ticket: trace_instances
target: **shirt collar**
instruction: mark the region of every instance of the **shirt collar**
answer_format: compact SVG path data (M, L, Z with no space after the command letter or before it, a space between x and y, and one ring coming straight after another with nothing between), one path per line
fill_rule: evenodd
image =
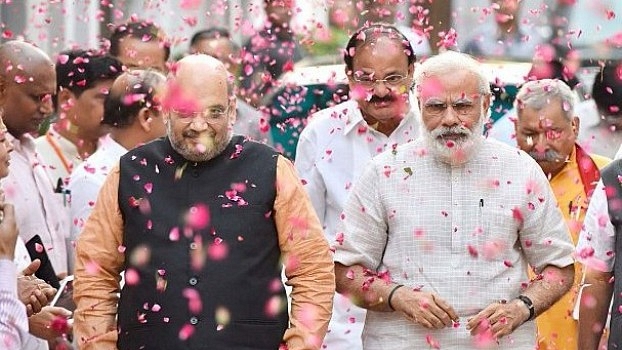
M12 145L14 150L20 153L23 153L23 151L28 151L34 153L35 151L35 145L34 138L31 134L26 133L19 138L17 138L7 131L6 136L7 138Z
M353 130L361 128L362 129L373 129L364 119L361 111L358 105L355 101L348 101L352 103L343 108L340 112L339 118L347 118L345 127L343 131L344 135L347 135ZM410 122L411 119L415 118L412 106L412 100L411 102L410 109L404 116L397 127L396 130L406 123Z

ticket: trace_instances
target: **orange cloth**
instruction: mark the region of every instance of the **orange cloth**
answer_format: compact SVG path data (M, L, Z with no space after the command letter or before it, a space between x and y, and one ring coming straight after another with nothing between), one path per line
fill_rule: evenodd
M577 349L578 331L578 323L572 316L580 283L583 275L582 265L575 261L575 279L571 290L548 310L537 317L536 321L538 333L539 350L556 350ZM573 151L567 164L550 182L552 188L569 229L572 241L576 245L588 204L588 199L581 178L576 157L576 151ZM589 155L600 170L612 160L608 158L596 155Z
M277 194L274 205L275 221L279 237L279 244L285 262L288 256L297 260L295 269L285 271L288 280L287 284L292 286L291 301L290 326L283 336L289 350L319 350L326 332L331 315L333 297L335 292L334 267L331 253L320 223L291 162L279 155L276 178ZM77 241L74 296L77 306L74 316L74 335L80 349L116 349L117 334L116 319L120 277L125 255L118 250L122 246L123 222L118 202L119 170L118 165L109 175L100 192L94 209Z

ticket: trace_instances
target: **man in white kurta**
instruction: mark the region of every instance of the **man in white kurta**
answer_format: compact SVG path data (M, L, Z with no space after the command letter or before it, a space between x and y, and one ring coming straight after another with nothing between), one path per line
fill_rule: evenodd
M295 164L324 229L325 236L331 245L337 244L341 238L337 235L341 212L351 187L371 158L386 150L414 139L417 135L416 120L410 100L414 57L407 54L410 50L402 48L406 41L398 32L390 27L370 28L359 40L351 41L353 56L346 68L348 74L350 89L359 93L353 93L354 99L316 113L301 134L297 147ZM361 334L365 318L365 310L352 304L347 297L337 293L334 300L333 313L324 345L325 349L344 349L355 350L362 349ZM355 80L356 72L374 74L372 80L361 84ZM395 74L405 78L394 84L385 80ZM379 106L374 103L375 99L388 102ZM380 83L373 78L383 79L384 83ZM360 37L357 31L353 38Z
M485 77L480 71L476 61L463 54L448 52L429 59L419 67L415 79L422 119L422 137L374 158L353 186L343 213L343 237L335 252L337 291L347 292L368 310L363 335L363 348L376 350L426 348L455 349L534 349L536 342L534 318L568 290L572 282L573 247L565 224L547 180L537 163L526 153L482 136L483 122L490 105L490 91ZM530 265L541 277L530 282L527 272Z

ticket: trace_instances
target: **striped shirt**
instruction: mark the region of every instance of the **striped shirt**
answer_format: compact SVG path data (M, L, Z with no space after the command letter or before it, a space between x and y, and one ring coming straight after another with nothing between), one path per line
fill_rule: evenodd
M4 259L0 259L0 348L8 350L17 349L21 349L22 341L28 332L28 321L25 306L18 298L17 294L16 271L16 266L12 261Z

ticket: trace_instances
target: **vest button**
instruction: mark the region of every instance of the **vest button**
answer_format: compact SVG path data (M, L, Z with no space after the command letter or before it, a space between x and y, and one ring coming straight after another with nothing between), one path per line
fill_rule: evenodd
M188 282L190 285L194 286L198 283L198 279L195 277L191 277Z
M189 321L191 323L189 324L196 325L199 321L197 317L191 317Z
M191 244L190 242L190 249L195 250L196 250L198 246L196 242L192 242Z
M196 178L197 177L199 177L199 171L196 169L195 168L192 172L192 176Z

